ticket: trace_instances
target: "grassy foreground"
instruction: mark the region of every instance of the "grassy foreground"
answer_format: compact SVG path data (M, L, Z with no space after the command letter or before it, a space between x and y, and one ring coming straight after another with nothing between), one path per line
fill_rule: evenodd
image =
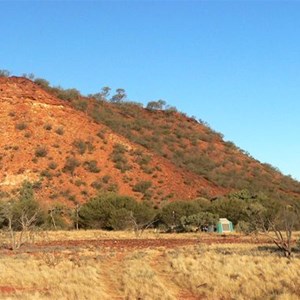
M173 299L300 299L300 253L296 252L291 259L283 258L272 244L256 243L248 238L241 238L241 242L230 243L220 243L219 237L212 235L194 234L176 235L161 235L154 233L148 233L138 239L131 233L122 232L81 231L77 232L51 232L37 235L33 246L26 245L16 252L3 248L0 252L0 299ZM178 246L174 239L194 240L195 244ZM112 247L107 246L91 242L97 240L108 240ZM156 239L155 245L146 244L149 239ZM119 246L112 246L121 239L125 241ZM137 241L134 245L129 244L129 239ZM2 236L2 245L5 245L5 236ZM69 245L68 241L76 241ZM168 244L162 243L168 239Z

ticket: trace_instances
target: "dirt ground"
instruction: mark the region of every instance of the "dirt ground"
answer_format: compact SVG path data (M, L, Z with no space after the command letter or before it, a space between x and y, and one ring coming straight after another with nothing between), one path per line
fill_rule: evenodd
M188 246L220 244L272 244L272 241L265 237L236 235L236 234L229 235L209 234L202 233L189 235L189 234L184 235L170 234L163 234L159 235L155 238L134 237L132 234L130 238L114 236L112 232L112 238L107 237L91 238L84 239L80 238L67 240L62 239L58 234L56 240L50 240L47 237L44 241L29 242L25 243L21 248L12 253L34 253L54 251L77 250L90 247L97 248L106 251L118 251L123 252L137 250L163 248L170 249L180 247ZM0 253L5 254L11 254L11 247L7 241L0 250ZM69 235L73 235L71 231Z

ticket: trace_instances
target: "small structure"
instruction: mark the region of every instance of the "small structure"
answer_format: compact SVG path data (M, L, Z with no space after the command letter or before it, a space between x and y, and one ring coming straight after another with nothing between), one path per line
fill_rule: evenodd
M217 224L217 232L220 233L226 233L233 232L233 225L231 221L230 221L226 218L220 218L218 223Z

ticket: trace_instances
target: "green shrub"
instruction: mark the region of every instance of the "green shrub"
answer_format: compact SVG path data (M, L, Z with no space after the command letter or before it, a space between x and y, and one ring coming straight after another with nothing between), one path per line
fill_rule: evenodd
M170 230L173 230L182 229L182 225L181 218L184 217L188 217L195 214L202 212L208 209L208 208L204 202L205 201L194 200L196 201L175 201L167 204L161 209L159 218L161 223L165 224Z
M87 147L86 143L82 140L81 139L77 139L73 142L73 146L77 149L78 153L82 155L86 152L87 148Z
M133 186L133 191L138 192L145 194L148 189L152 186L152 182L150 181L140 181Z
M118 184L114 183L112 183L108 185L107 190L108 192L112 192L117 193L119 189L119 188Z
M92 160L90 161L85 161L83 164L84 169L92 173L98 173L100 172L100 168L97 166L97 162L96 160Z
M53 170L55 170L57 167L58 166L57 163L53 162L50 162L48 165L49 168Z
M50 131L52 129L52 125L48 123L46 124L45 124L43 128L48 131Z
M49 170L42 170L40 174L42 177L45 177L49 179L49 180L52 179L53 175L52 174Z
M95 147L91 142L87 141L86 144L87 148L90 154L91 153L95 150Z
M28 125L24 122L21 122L17 123L15 127L17 127L15 128L19 130L23 130L27 129Z
M104 140L105 138L105 131L101 131L103 130L97 132L99 133L95 134L101 139Z
M64 133L64 128L63 127L59 127L54 131L59 135L63 135Z
M120 144L115 144L114 147L111 157L113 162L115 163L115 167L120 170L123 174L126 171L131 169L131 167L128 163L128 160L126 156L125 155L127 151L126 147L124 145Z
M198 212L200 213L189 215L191 216L185 216L181 217L180 221L183 229L186 231L191 231L200 230L202 226L209 225L207 226L214 225L215 225L219 219L218 215L207 212Z
M81 227L86 228L92 228L114 230L123 230L129 228L143 227L146 224L152 220L155 214L152 208L144 204L137 203L133 198L126 196L122 196L112 193L102 194L92 199L81 207L79 214Z
M104 175L102 178L102 182L104 183L108 183L110 181L111 177L110 175Z
M86 183L83 181L79 179L78 179L76 180L75 180L74 184L79 187L83 185L86 186Z
M46 157L48 153L48 151L46 147L44 146L38 146L35 151L35 156L38 157Z
M12 228L15 230L22 230L22 221L32 219L30 226L41 226L44 222L45 218L45 214L35 199L33 185L29 181L24 181L18 193L18 197L14 200L0 204L0 214L2 219L3 225L8 225L10 218Z
M74 157L68 157L66 160L65 164L62 170L65 173L69 173L73 176L75 169L80 166L80 162Z
M61 99L61 100L68 101L77 100L79 99L81 95L79 91L75 89L65 89L65 90L61 88L57 88L57 97Z
M50 83L46 80L41 78L37 78L33 81L43 89L47 91L50 89Z
M100 190L101 189L103 185L101 180L99 179L95 181L94 180L91 184L91 188L92 187L97 190Z

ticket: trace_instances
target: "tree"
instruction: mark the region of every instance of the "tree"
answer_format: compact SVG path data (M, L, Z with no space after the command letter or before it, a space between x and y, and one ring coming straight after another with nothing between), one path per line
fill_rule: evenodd
M276 238L273 238L273 241L277 246L284 254L286 257L290 257L290 256L292 252L292 235L295 225L295 224L298 219L298 214L292 206L285 206L279 213L278 218L279 222L271 222L270 225L271 231L272 229L275 234Z
M51 205L48 209L48 215L46 220L48 224L45 224L56 231L58 227L59 228L61 229L65 227L65 223L63 219L64 213L65 215L66 208L63 204L59 203L58 203Z
M33 73L28 73L30 74L24 73L23 72L22 76L31 80L34 80L35 76Z
M81 205L77 203L74 210L74 221L76 230L79 230L79 214L81 207Z
M101 94L104 99L107 100L109 96L111 89L110 87L106 86L104 86L101 90Z
M101 89L101 92L99 92L94 94L90 94L87 96L92 97L99 101L107 101L111 90L111 88L107 86L106 86Z
M141 203L137 203L135 208L134 211L130 211L130 217L133 227L136 236L141 236L145 230L151 226L158 221L158 217L156 217L156 215L155 210L148 204L143 202Z
M217 214L222 218L227 218L231 221L232 221L235 226L238 222L246 219L245 214L245 212L246 202L237 198L221 198L214 201L209 209L210 212L213 213Z
M249 223L250 223L252 231L263 234L273 241L278 248L283 253L285 257L290 257L292 252L292 235L295 228L296 223L299 218L299 211L294 206L290 205L284 205L271 201L272 205L269 204L269 207L265 207L258 203L251 204L248 208Z
M2 218L5 220L10 236L12 249L16 249L20 248L29 237L33 230L36 225L41 225L44 221L44 216L42 211L39 206L38 202L34 198L34 193L32 183L25 181L20 189L19 194L17 199L12 199L1 204L1 210L0 210ZM16 231L20 232L17 239L16 235Z
M181 228L181 218L185 216L186 217L192 215L201 211L201 208L196 201L189 202L183 201L176 201L169 203L162 208L160 214L159 218L161 222L165 224L171 231Z
M10 72L7 70L0 70L0 77L9 77L10 76Z
M146 109L151 110L162 110L163 108L166 104L167 103L163 100L160 100L156 101L152 101L148 102L147 107L146 105Z
M81 206L79 213L79 225L85 228L108 229L113 230L120 229L124 229L129 226L130 220L130 214L129 212L134 210L136 203L131 197L117 195L113 193L102 193L97 196Z
M111 102L116 103L120 103L125 100L127 96L125 90L121 88L117 88L119 89L116 89L116 94L112 96L111 101Z
M78 211L79 219L79 225L84 228L93 228L113 230L121 230L129 228L133 228L137 232L143 232L143 230L151 225L155 214L154 210L148 205L144 203L137 203L132 197L118 195L113 193L103 193L105 194L100 194L85 204L81 206L79 213Z
M182 227L186 230L184 231L189 231L193 229L194 228L196 228L196 230L200 230L202 226L206 226L215 225L219 219L218 215L207 212L199 212L199 213L188 216L184 216L180 219Z

